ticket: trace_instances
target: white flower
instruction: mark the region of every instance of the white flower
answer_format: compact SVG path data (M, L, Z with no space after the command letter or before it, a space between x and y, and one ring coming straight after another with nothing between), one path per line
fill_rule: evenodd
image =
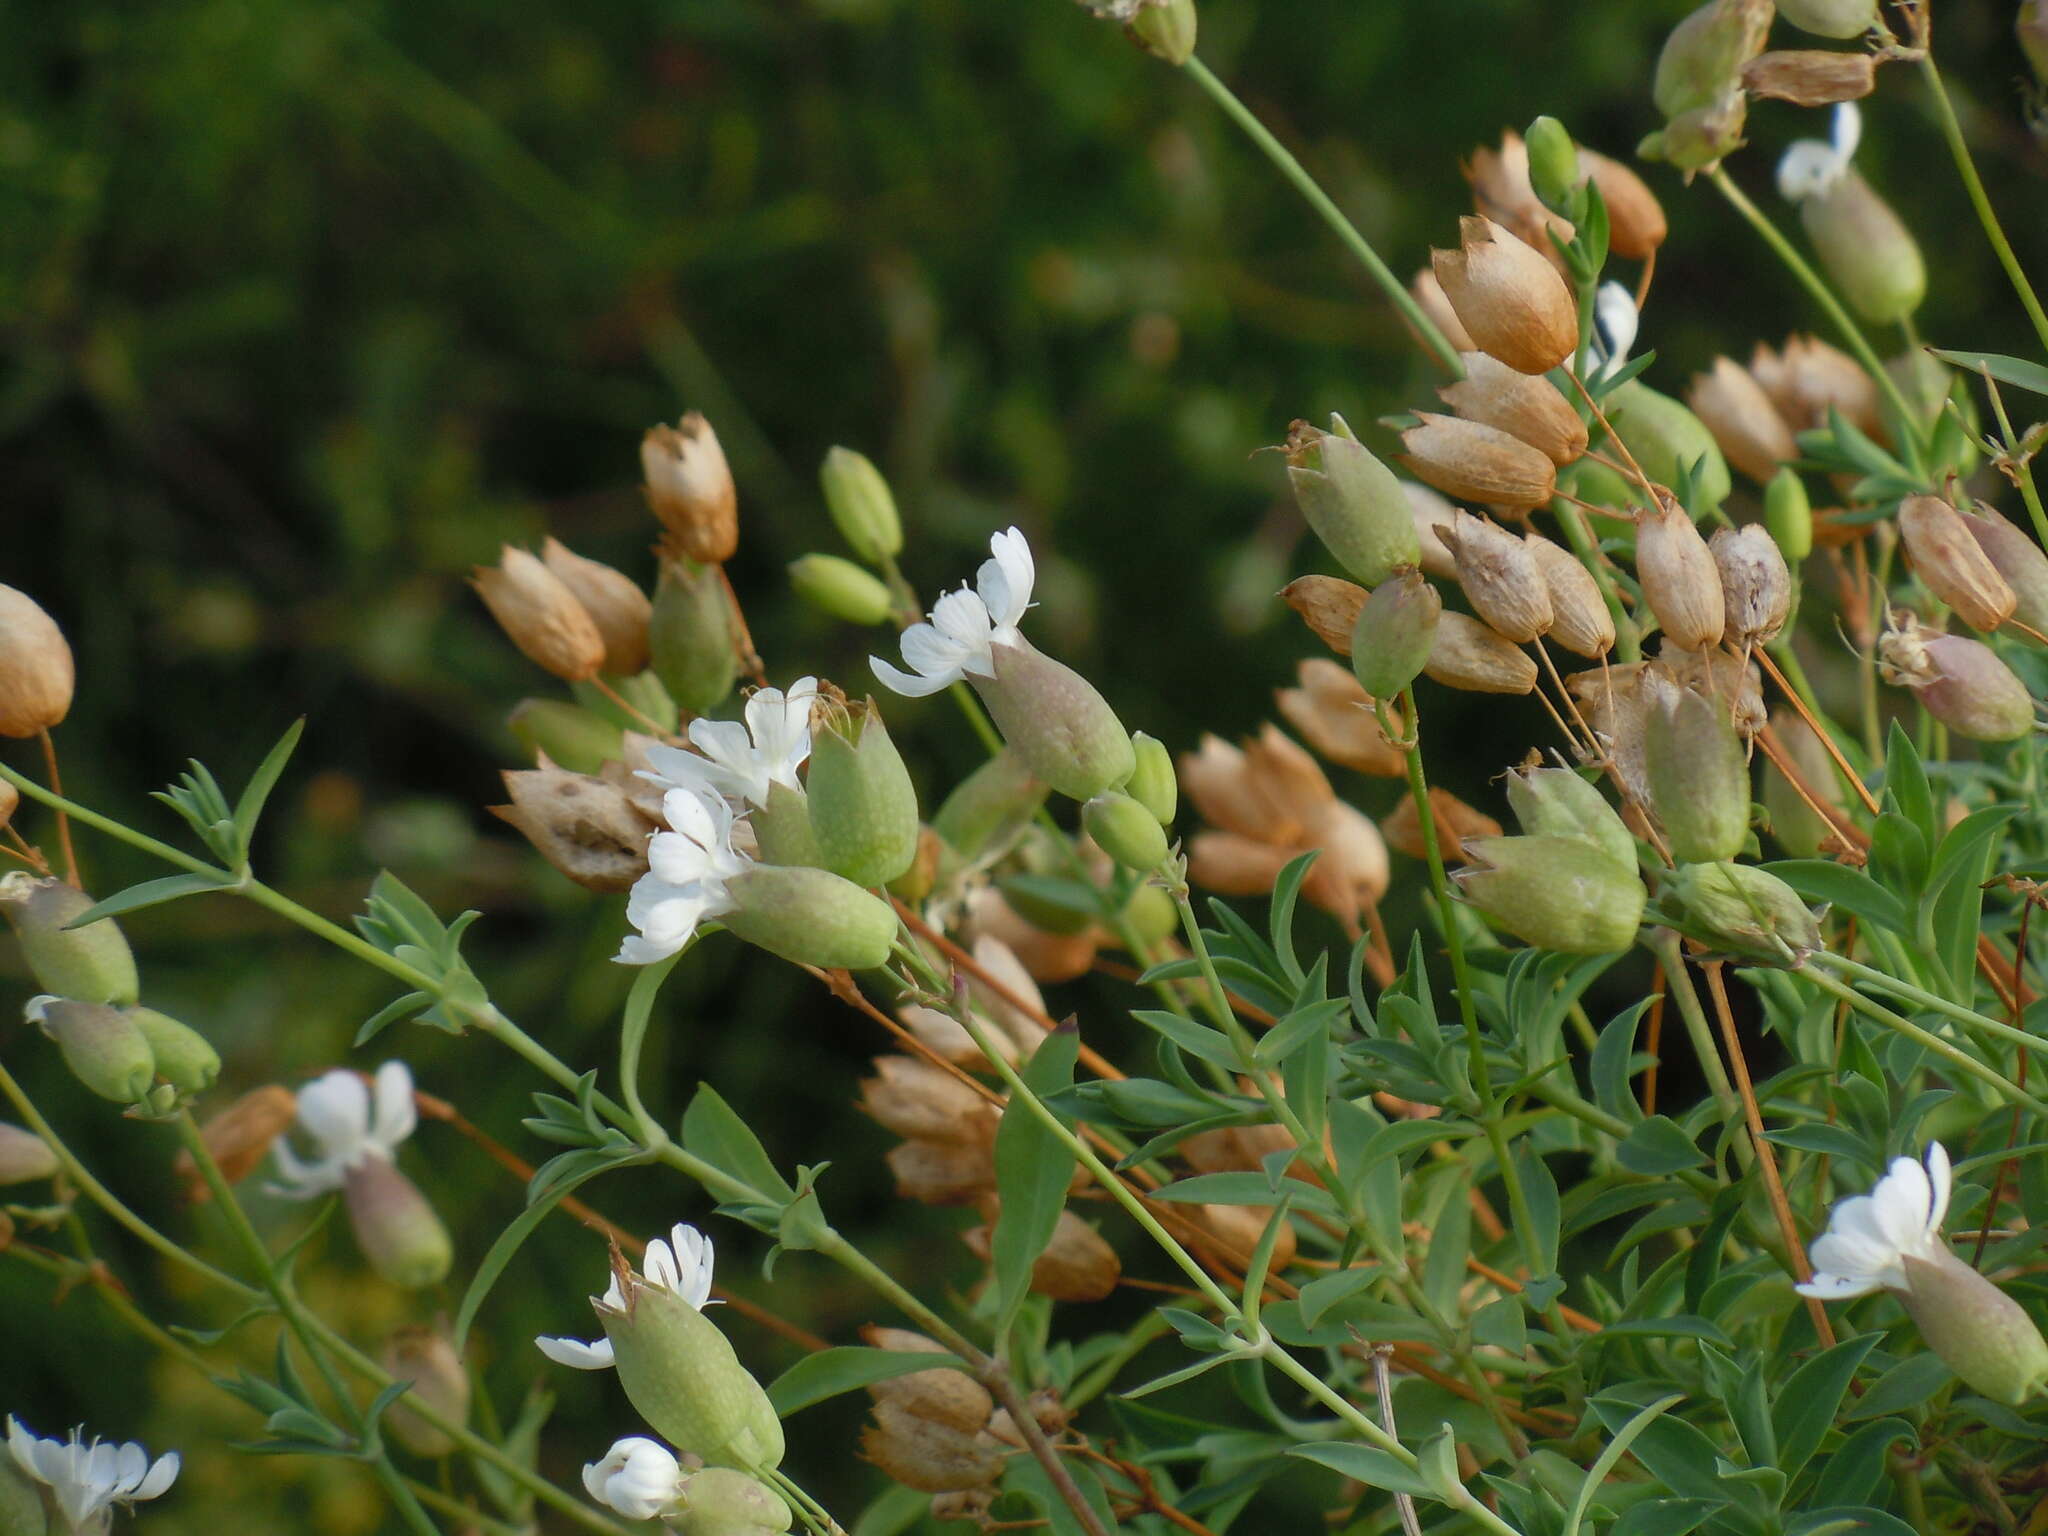
M151 1462L142 1444L81 1441L81 1429L73 1428L68 1441L38 1438L12 1415L7 1420L8 1446L15 1462L25 1474L49 1487L73 1532L106 1530L113 1505L156 1498L169 1488L179 1472L180 1456L173 1451Z
M1594 299L1594 317L1586 349L1579 361L1580 375L1589 382L1597 382L1614 374L1627 362L1639 331L1639 312L1629 288L1621 282L1611 280L1600 285Z
M626 1437L615 1442L601 1461L583 1466L583 1484L592 1499L630 1519L645 1520L659 1516L677 1501L683 1471L679 1459L660 1443L644 1437Z
M1816 1271L1810 1280L1795 1287L1800 1294L1823 1299L1849 1299L1881 1289L1903 1292L1911 1290L1903 1261L1907 1256L1936 1264L1949 1258L1941 1232L1951 1193L1950 1160L1940 1142L1928 1144L1924 1164L1901 1156L1869 1194L1840 1201L1832 1212L1828 1231L1811 1245L1810 1255Z
M1030 603L1035 574L1034 560L1022 532L1013 527L990 537L991 558L980 566L973 591L965 587L941 596L929 616L929 622L912 625L900 637L903 657L917 675L905 672L878 657L870 657L871 669L883 684L901 695L916 697L932 694L971 675L991 680L995 675L994 646L1021 644L1017 627Z
M780 783L792 789L801 788L795 772L810 754L810 715L817 693L816 677L799 678L787 691L771 688L758 689L745 704L745 723L702 719L691 722L688 734L696 754L669 747L651 747L646 754L651 768L640 775L668 788L710 788L731 801L765 808L772 784Z
M393 1059L376 1070L373 1089L353 1070L335 1069L301 1088L297 1096L297 1126L311 1137L318 1150L312 1160L301 1159L282 1138L275 1144L274 1153L282 1183L272 1188L294 1199L309 1199L344 1186L348 1173L373 1158L394 1161L396 1150L414 1131L417 1122L411 1073L404 1062Z
M1794 203L1828 192L1847 172L1860 139L1861 123L1860 110L1850 101L1836 105L1830 140L1800 139L1788 147L1779 163L1776 175L1779 194Z
M698 1311L713 1303L708 1300L715 1261L710 1237L686 1223L674 1225L667 1241L657 1238L648 1243L639 1275L632 1276L633 1283L672 1292ZM563 1337L539 1336L534 1342L549 1359L576 1369L593 1370L610 1369L614 1364L613 1345L608 1337L589 1342ZM615 1271L603 1296L590 1298L592 1306L600 1315L625 1313L629 1305Z
M701 923L733 910L736 903L726 890L726 881L748 869L752 861L733 846L735 815L724 796L708 786L671 788L664 797L663 811L668 830L654 833L649 842L649 872L636 881L629 894L627 917L638 932L625 937L616 960L622 964L647 965L676 953L686 945Z

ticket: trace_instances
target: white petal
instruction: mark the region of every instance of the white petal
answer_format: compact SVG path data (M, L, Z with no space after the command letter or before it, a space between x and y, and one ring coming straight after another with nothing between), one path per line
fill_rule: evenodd
M1848 168L1848 160L1829 142L1803 138L1789 146L1780 159L1776 172L1776 183L1781 196L1794 203L1829 190L1842 176Z
M149 1459L145 1448L138 1442L127 1442L117 1446L115 1457L115 1473L110 1486L119 1497L126 1497L141 1481L148 1471Z
M1862 1277L1837 1275L1817 1270L1809 1281L1796 1285L1794 1289L1799 1294L1823 1300L1844 1300L1868 1294L1881 1288L1875 1280Z
M680 1272L679 1283L674 1289L694 1307L700 1310L706 1305L714 1273L714 1254L712 1241L708 1235L688 1224L679 1223L672 1229L671 1240Z
M299 1089L296 1102L298 1124L314 1137L326 1155L353 1162L368 1141L370 1095L361 1077L352 1070L335 1069Z
M1831 132L1832 145L1840 159L1845 165L1852 159L1860 142L1862 122L1860 109L1851 101L1843 101L1836 105L1832 119Z
M915 625L905 631L901 639L901 651L909 667L922 674L956 673L969 664L986 645L989 631L986 625L976 630L971 623L952 633L933 624Z
M1952 1170L1949 1156L1941 1143L1935 1141L1929 1143L1925 1153L1926 1164L1932 1191L1932 1201L1927 1222L1927 1235L1937 1241L1948 1210L1952 1189Z
M940 691L961 679L962 674L957 671L915 676L900 669L876 656L870 656L870 667L876 679L893 692L903 697L925 697Z
M614 963L633 966L651 965L676 953L683 947L680 942L671 945L652 942L637 934L629 934L622 937L620 949L614 957Z
M378 1067L374 1082L374 1106L372 1142L389 1156L413 1133L417 1124L417 1113L413 1095L413 1080L409 1068L402 1060L391 1060Z
M11 1413L7 1420L7 1435L9 1450L17 1466L26 1474L39 1480L35 1458L36 1437Z
M656 1238L648 1243L641 1267L643 1277L649 1285L672 1292L677 1290L680 1277L675 1258L667 1242Z
M1603 352L1601 373L1612 372L1626 362L1638 335L1640 316L1630 290L1618 281L1608 281L1597 290L1594 304L1595 330Z
M612 1343L608 1338L587 1342L565 1337L537 1336L534 1342L545 1356L556 1363L580 1370L600 1370L613 1368L615 1362Z
M1810 1246L1809 1257L1815 1268L1839 1275L1852 1275L1880 1281L1889 1274L1901 1274L1896 1253L1887 1247L1860 1237L1832 1231L1815 1240Z
M163 1494L175 1480L182 1464L179 1453L169 1452L157 1459L130 1497L138 1501L156 1498Z
M1916 1251L1924 1241L1928 1214L1932 1205L1931 1183L1926 1168L1917 1160L1902 1157L1893 1160L1888 1175L1873 1192L1875 1212L1887 1240L1894 1249L1902 1253Z

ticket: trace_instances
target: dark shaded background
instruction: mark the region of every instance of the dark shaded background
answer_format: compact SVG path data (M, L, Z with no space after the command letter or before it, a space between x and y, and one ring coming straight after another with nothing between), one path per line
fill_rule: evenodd
M1022 524L1041 555L1039 639L1102 682L1126 720L1180 747L1253 728L1310 643L1269 594L1321 558L1300 541L1269 455L1290 417L1343 409L1356 423L1419 400L1430 381L1393 317L1322 227L1192 86L1065 0L688 0L615 6L84 1L15 11L0 68L0 577L43 600L72 636L82 687L60 741L74 793L165 836L172 818L143 798L195 753L235 784L296 714L310 719L260 852L277 883L339 919L388 865L447 911L484 909L470 947L499 1004L577 1066L610 1065L621 911L563 883L481 812L517 752L502 719L518 696L551 691L499 638L462 584L469 565L542 533L649 576L635 449L645 426L699 406L719 425L743 487L743 546L732 570L775 674L860 677L871 639L794 609L781 586L784 561L833 542L813 468L835 441L869 451L894 480L911 529L906 571L927 592L968 575L991 527ZM1656 125L1646 98L1655 49L1684 4L1207 0L1203 49L1404 274L1454 237L1463 153L1543 110L1617 155ZM797 975L722 941L672 982L658 1051L672 1113L701 1078L751 1110L780 1160L833 1158L833 1211L925 1290L973 1279L951 1215L898 1207L879 1169L889 1139L848 1108L873 1032ZM0 1404L50 1434L72 1421L187 1452L187 1476L150 1527L376 1531L379 1507L352 1469L235 1457L251 1418L18 1266L0 1261ZM235 1090L328 1067L392 990L375 975L226 900L204 899L131 919L149 1000L210 1033ZM1674 225L1644 332L1667 391L1711 358L1808 322L1792 286L1708 190L1651 169ZM1892 70L1872 103L1862 165L1922 233L1935 286L1921 329L1947 344L2021 351L2023 334L1909 75ZM1937 16L1941 52L2015 236L2042 271L2041 159L2022 123L2007 4L1954 4ZM214 1243L207 1219L178 1210L164 1131L120 1122L69 1082L15 1012L29 985L11 949L0 955L0 1050L56 1120L143 1210ZM507 1408L541 1371L527 1335L583 1328L603 1251L565 1222L519 1258L484 1323L492 1387ZM516 1123L536 1082L490 1046L411 1029L350 1060L404 1053L427 1088L538 1157ZM461 1276L519 1207L519 1187L446 1130L429 1126L407 1160L456 1228ZM1437 777L1497 810L1485 780L1539 736L1535 709L1431 698ZM795 1257L761 1283L754 1234L722 1224L727 1278L838 1343L876 1310L821 1265ZM563 1396L547 1459L561 1477L636 1425L609 1379L545 1373ZM791 1468L850 1512L877 1477L851 1458L855 1403L794 1421ZM338 1228L309 1286L366 1337L424 1309L363 1279ZM890 714L934 797L976 752L947 706L896 704ZM698 1192L645 1174L592 1186L594 1203L640 1231L707 1212ZM211 1307L109 1236L104 1255L159 1317L220 1322ZM1822 119L1764 104L1735 174L1762 197L1777 147ZM103 892L159 872L118 845L87 843L89 882ZM766 1379L788 1349L735 1322L735 1339ZM1352 782L1361 804L1384 810L1389 785Z

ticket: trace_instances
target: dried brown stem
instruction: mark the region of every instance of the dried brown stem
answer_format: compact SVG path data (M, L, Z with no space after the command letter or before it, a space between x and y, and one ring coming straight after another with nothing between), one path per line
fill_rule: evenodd
M1831 734L1812 714L1766 650L1759 650L1754 653L1758 661L1796 712L1823 744L1844 780L1857 794L1870 814L1879 814L1879 804L1837 746Z
M66 870L66 881L75 888L81 884L68 814L61 807L55 812L60 847ZM49 731L46 727L38 732L44 758L51 794L61 797L63 792L56 750Z

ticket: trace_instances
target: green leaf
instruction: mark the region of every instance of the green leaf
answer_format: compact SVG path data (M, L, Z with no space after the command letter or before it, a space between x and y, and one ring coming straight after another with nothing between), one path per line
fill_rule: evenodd
M1706 1500L1714 1507L1728 1502L1716 1464L1722 1459L1719 1449L1698 1428L1667 1414L1641 1427L1630 1447L1635 1459L1672 1492L1680 1498ZM1641 1406L1621 1398L1602 1395L1592 1398L1589 1403L1612 1434L1618 1434L1635 1419Z
M1271 900L1269 922L1270 942L1282 972L1290 982L1299 986L1304 974L1294 947L1292 928L1300 888L1310 868L1320 854L1320 849L1311 849L1288 863L1276 879Z
M1929 348L1932 355L1975 374L1987 374L1999 382L2041 394L2048 394L2048 368L2020 358L1995 353Z
M1645 1407L1617 1431L1586 1473L1563 1530L1563 1536L1576 1536L1594 1496L1639 1434L1657 1419L1683 1399L1683 1394L1671 1394Z
M156 878L126 888L96 903L64 925L67 930L78 929L101 920L196 894L234 888L238 882L229 875L191 872Z
M1871 1500L1886 1480L1890 1448L1900 1443L1917 1444L1918 1432L1908 1420L1888 1416L1858 1428L1823 1462L1809 1495L1818 1504L1855 1504Z
M1668 1498L1644 1500L1626 1509L1610 1530L1609 1536L1687 1536L1726 1503L1725 1499Z
M1903 902L1863 872L1825 860L1788 860L1763 866L1766 870L1784 880L1809 901L1831 903L1875 926L1894 932L1911 932L1911 925Z
M785 1418L799 1410L841 1394L923 1370L963 1367L961 1360L949 1353L887 1350L852 1346L829 1348L804 1357L777 1378L768 1388L769 1399L779 1417Z
M1294 1446L1286 1454L1336 1471L1345 1478L1390 1492L1435 1500L1438 1494L1419 1472L1382 1450L1357 1444L1325 1443Z
M1916 827L1930 844L1940 835L1934 798L1918 753L1906 731L1895 718L1890 724L1885 763L1885 789L1895 802L1898 812Z
M1070 1149L1021 1097L1013 1093L1000 1118L995 1143L997 1191L1002 1205L991 1238L991 1259L998 1297L996 1339L1005 1339L1028 1290L1033 1264L1051 1241L1076 1161ZM1079 1031L1070 1024L1046 1033L1020 1075L1027 1090L1042 1099L1071 1085L1079 1047Z
M1766 1139L1778 1144L1851 1161L1872 1175L1882 1173L1883 1162L1858 1136L1840 1126L1815 1123L1766 1130Z
M1232 1042L1215 1028L1165 1010L1141 1009L1132 1011L1132 1017L1173 1042L1178 1047L1201 1059L1233 1072L1243 1070L1244 1064Z
M1937 1356L1929 1351L1914 1353L1882 1374L1845 1412L1844 1418L1854 1420L1891 1414L1923 1405L1954 1379L1950 1368Z
M1526 1136L1516 1147L1514 1154L1533 1229L1531 1233L1541 1267L1540 1273L1530 1278L1536 1282L1557 1272L1561 1217L1558 1188L1546 1162Z
M1302 1287L1297 1300L1304 1325L1313 1328L1319 1323L1330 1308L1378 1282L1382 1273L1376 1265L1365 1265L1344 1268L1319 1276Z
M1609 1113L1625 1120L1634 1121L1642 1118L1642 1111L1629 1084L1636 1066L1635 1043L1641 1018L1655 1003L1655 997L1646 997L1615 1016L1601 1031L1589 1064L1589 1078L1597 1104Z
M1707 1158L1693 1140L1676 1122L1664 1115L1655 1115L1638 1123L1615 1149L1616 1160L1629 1171L1647 1176L1667 1175L1702 1164Z
M1296 1050L1314 1041L1318 1047L1326 1046L1331 1025L1349 1012L1348 1000L1339 999L1315 1002L1296 1008L1280 1019L1257 1043L1254 1053L1255 1064L1260 1068L1269 1070L1289 1060Z
M253 773L233 811L235 842L241 864L246 864L255 829L265 805L302 735L307 718L300 716L283 734Z
M751 1189L756 1199L775 1205L786 1204L795 1197L795 1190L780 1176L757 1136L710 1085L701 1083L681 1121L681 1135L685 1149Z
M433 994L423 991L414 991L402 995L374 1014L359 1027L352 1042L353 1047L359 1048L392 1024L414 1014L432 1002Z
M1736 1347L1721 1328L1704 1318L1693 1316L1671 1316L1651 1318L1626 1319L1606 1324L1593 1339L1599 1341L1627 1337L1658 1337L1691 1338L1708 1342L1732 1351Z
M1778 1444L1776 1464L1788 1478L1795 1478L1822 1443L1856 1372L1882 1335L1870 1333L1844 1340L1801 1366L1776 1390L1774 1418Z
M1914 1527L1892 1514L1874 1507L1836 1507L1803 1510L1785 1526L1785 1536L1826 1536L1830 1533L1860 1532L1864 1536L1919 1536Z

